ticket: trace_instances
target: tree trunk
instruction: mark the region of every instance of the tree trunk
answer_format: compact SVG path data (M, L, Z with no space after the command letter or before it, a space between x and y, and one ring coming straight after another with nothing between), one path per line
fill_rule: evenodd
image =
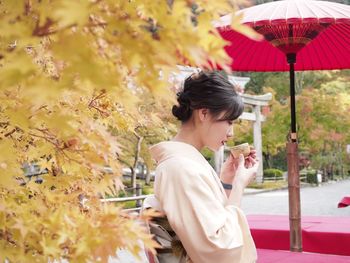
M330 179L333 180L334 180L334 165L333 161L330 165Z
M137 175L136 170L139 160L140 156L141 146L143 139L143 137L138 135L135 131L135 135L137 138L137 143L136 147L134 163L133 165L131 179L131 186L133 189L133 196L137 195L136 194L136 179Z
M263 151L263 155L268 169L272 168L271 167L271 155L268 153L264 153Z
M322 169L323 171L323 182L327 182L328 180L327 172L327 168L326 165L323 165Z
M339 168L342 180L343 178L344 180L344 167L343 163L342 148L342 144L340 143L338 144L338 148L339 164Z
M136 185L136 172L133 171L135 170L134 167L130 167L131 173L130 177L131 175L131 186L129 186L133 188L133 185L137 186Z
M145 184L147 185L151 185L151 175L150 170L147 166L147 171L145 179Z

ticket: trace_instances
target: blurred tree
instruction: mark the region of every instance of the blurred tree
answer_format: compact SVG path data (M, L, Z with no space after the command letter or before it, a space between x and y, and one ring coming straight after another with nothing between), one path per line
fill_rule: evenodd
M264 92L269 92L273 94L273 98L270 105L270 110L266 117L266 121L262 125L263 156L267 168L277 167L273 165L273 156L277 155L280 150L285 151L285 144L289 128L289 105L285 105L281 104L275 99L276 93L273 89L269 88L265 88Z
M162 105L155 102L154 98L146 94L143 95L144 100L139 104L138 109L139 115L135 116L129 116L129 118L135 118L133 122L135 125L126 130L115 131L120 138L121 146L122 150L119 159L122 163L129 167L131 171L131 187L136 188L136 177L137 175L136 168L141 164L146 166L147 176L149 177L149 172L153 165L148 149L149 147L157 142L164 140L169 140L174 135L176 126L174 125L175 120L170 116L171 112L171 107L174 102L171 99ZM149 185L149 179L151 178L147 178L147 182ZM167 110L163 111L165 107Z
M80 1L62 0L43 1L23 0L2 0L0 4L0 91L0 179L0 262L44 262L63 259L76 262L107 261L109 255L114 255L118 248L126 248L136 255L140 249L140 240L150 249L156 245L140 223L132 219L117 207L99 201L106 194L113 194L121 188L119 158L122 154L122 133L134 136L140 123L150 112L137 110L146 95L155 97L154 101L161 104L169 98L168 79L178 64L189 64L208 68L212 65L221 64L225 70L230 62L223 48L225 44L211 24L222 15L235 10L236 1L219 0L208 4L207 0L189 1L133 0L129 1L101 0ZM40 186L23 176L23 165L36 163L46 173ZM234 19L233 26L242 32L252 33ZM161 127L156 120L152 119L157 127Z
M300 115L299 126L300 128L299 135L301 147L309 150L313 155L314 164L315 168L322 169L332 174L335 169L344 173L343 169L343 165L346 160L345 155L346 146L350 139L348 128L350 124L349 112L350 108L350 98L349 94L344 92L335 94L333 92L335 81L333 81L323 84L321 89L317 90L313 89L306 89L298 98L298 110ZM344 85L338 83L340 87L344 88Z
M289 95L289 82L285 80L289 78L289 72L255 72L250 74L250 80L246 86L246 93L261 94L265 86L266 87L272 87L276 94L275 96L278 101L284 104L288 103ZM296 72L296 94L300 94L304 88L319 88L321 84L329 80L332 75L332 71L304 71L300 72Z
M306 76L314 78L313 82L317 84L316 88L307 87L303 89L297 97L297 117L299 144L301 150L312 154L315 162L311 163L317 168L321 168L337 166L336 170L343 170L343 165L346 160L345 148L350 140L348 129L350 122L349 116L350 104L348 77L348 71L341 72L338 71L334 72L319 72ZM270 106L270 110L267 116L267 120L263 123L262 127L263 149L264 163L266 167L283 167L276 161L283 156L279 153L285 150L285 144L289 128L290 119L289 102L282 104L278 101L273 99ZM240 126L241 131L235 134L239 139L250 140L250 136L247 127ZM314 155L331 156L333 158L318 158ZM269 92L276 94L274 89L264 89L264 92ZM314 76L319 75L323 80L322 82ZM321 163L317 160L323 160Z

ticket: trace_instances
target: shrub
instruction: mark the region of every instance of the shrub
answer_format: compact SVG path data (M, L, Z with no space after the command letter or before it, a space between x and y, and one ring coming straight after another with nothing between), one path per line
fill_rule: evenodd
M128 209L137 207L136 206L136 201L125 201L127 202L123 202L122 205L123 209Z
M301 178L304 177L305 177L307 183L316 184L318 184L317 177L317 171L313 169L303 169L302 171L301 169L299 173Z
M279 178L279 179L283 177L283 171L279 170L280 169L276 169L270 168L272 169L265 169L264 172L264 178Z
M145 186L147 185L143 186L142 193L144 195L148 195L153 194L153 188L152 184L151 186Z
M308 183L317 184L318 184L317 178L317 174L316 170L307 170L306 179Z

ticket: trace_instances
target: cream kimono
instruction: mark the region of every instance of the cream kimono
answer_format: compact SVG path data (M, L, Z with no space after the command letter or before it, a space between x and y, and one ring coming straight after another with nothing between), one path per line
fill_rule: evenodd
M151 153L157 164L154 188L155 196L159 203L160 208L166 215L171 226L176 233L191 260L195 263L216 263L255 262L257 258L256 249L250 233L246 218L240 208L228 203L228 199L222 186L219 178L213 169L197 149L187 143L169 141L157 144L150 149Z

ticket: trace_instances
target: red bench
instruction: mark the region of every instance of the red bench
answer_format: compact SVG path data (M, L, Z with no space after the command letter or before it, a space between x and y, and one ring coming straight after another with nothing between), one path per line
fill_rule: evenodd
M304 216L302 219L302 241L303 251L317 253L350 256L350 217L334 217ZM247 217L251 232L257 248L277 250L289 250L289 221L288 216L268 215L249 215Z
M348 256L331 255L325 254L320 254L304 252L303 253L277 250L258 249L258 263L279 263L277 262L286 263L343 263L350 262L350 257Z

